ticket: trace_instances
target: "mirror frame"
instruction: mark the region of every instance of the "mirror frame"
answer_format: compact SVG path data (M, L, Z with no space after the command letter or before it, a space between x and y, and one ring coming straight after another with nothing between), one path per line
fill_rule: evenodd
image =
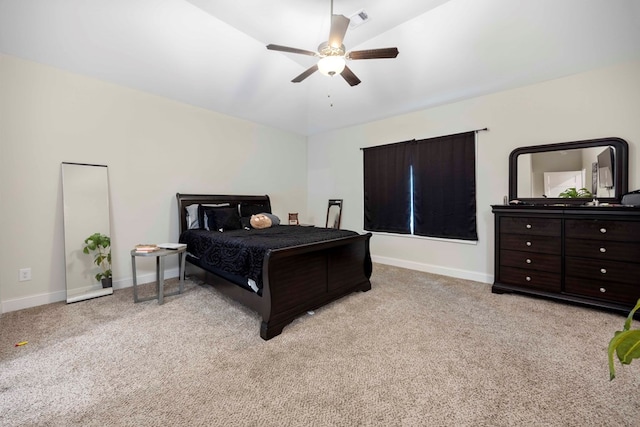
M66 162L61 162L63 212L66 295L66 302L71 303L113 294L113 287L104 288L100 282L96 280L94 276L100 269L93 262L94 254L88 255L83 254L84 239L96 232L111 236L110 204L108 167L104 165Z
M623 194L628 193L628 145L626 141L620 138L613 137L595 139L551 144L521 147L514 149L509 156L509 200L519 200L524 203L535 204L584 204L591 201L584 198L527 198L517 197L518 157L519 155L555 151L569 150L573 149L612 146L615 150L615 171L614 184L615 192L614 197L598 197L598 201L610 203L619 203Z
M326 221L325 228L331 228L340 229L341 219L341 214L343 199L329 199L328 204ZM334 217L330 218L333 220L331 224L329 223L332 207L337 207L337 212Z

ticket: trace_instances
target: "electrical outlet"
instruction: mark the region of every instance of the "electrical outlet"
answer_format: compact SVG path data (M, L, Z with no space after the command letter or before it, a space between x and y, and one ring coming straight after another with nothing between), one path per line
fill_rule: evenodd
M28 281L32 279L32 277L31 268L23 268L19 270L19 281Z

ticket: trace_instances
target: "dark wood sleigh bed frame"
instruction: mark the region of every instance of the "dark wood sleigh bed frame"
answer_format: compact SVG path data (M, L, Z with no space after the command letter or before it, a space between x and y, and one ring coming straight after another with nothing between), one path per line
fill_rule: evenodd
M262 277L263 282L262 295L257 294L199 266L197 259L187 255L186 274L195 277L213 286L223 294L257 312L262 318L260 329L260 337L267 340L280 334L285 326L299 316L356 291L367 291L371 289L370 279L372 271L372 265L369 246L371 233L267 251L263 260ZM205 204L238 203L267 206L266 211L271 212L269 196L217 195L177 194L180 225L180 234L187 228L186 207L192 204Z

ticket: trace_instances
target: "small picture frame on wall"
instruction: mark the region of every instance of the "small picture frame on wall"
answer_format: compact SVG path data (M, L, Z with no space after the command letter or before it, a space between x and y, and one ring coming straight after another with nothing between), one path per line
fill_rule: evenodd
M289 225L299 225L298 214L299 213L290 213L288 214L289 218Z

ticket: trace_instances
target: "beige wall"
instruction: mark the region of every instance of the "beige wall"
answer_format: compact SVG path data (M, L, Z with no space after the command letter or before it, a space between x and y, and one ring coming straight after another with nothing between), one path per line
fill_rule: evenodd
M289 211L299 212L305 217L307 195L306 138L136 91L7 56L0 56L0 266L0 298L3 312L65 299L64 249L60 163L64 161L108 165L111 200L111 222L115 287L130 286L131 280L130 250L136 243L176 241L178 236L175 192L197 193L270 194L275 214L285 217ZM18 270L26 267L32 268L32 281L18 282ZM139 272L143 279L153 280L152 266ZM178 263L168 259L169 266L174 270Z
M361 147L373 146L415 138L420 139L488 127L490 131L477 133L477 215L479 240L477 245L377 234L372 238L371 247L374 261L491 283L494 269L493 216L489 205L501 203L508 190L508 155L515 147L615 136L626 140L630 147L630 189L640 189L640 121L640 61L636 61L476 98L310 137L308 145L308 209L316 215L310 219L316 224L324 224L324 217L320 214L328 198L344 198L343 227L363 231L362 156Z
M110 177L114 247L114 279L117 287L131 285L129 249L140 242L176 241L178 232L175 192L265 194L272 196L275 213L286 218L287 211L301 212L301 221L324 226L327 198L344 198L343 228L362 231L362 156L360 148L415 138L423 138L487 127L490 131L478 133L478 241L476 245L416 238L375 235L371 245L375 261L491 283L493 274L493 218L489 205L501 203L508 190L508 154L519 146L615 136L626 139L630 146L630 189L640 188L640 125L640 61L628 63L309 137L299 136L7 56L0 56L0 299L3 312L64 299L64 267L60 165L62 161L108 164ZM32 267L33 281L18 282L18 269ZM152 280L150 270L145 277Z

